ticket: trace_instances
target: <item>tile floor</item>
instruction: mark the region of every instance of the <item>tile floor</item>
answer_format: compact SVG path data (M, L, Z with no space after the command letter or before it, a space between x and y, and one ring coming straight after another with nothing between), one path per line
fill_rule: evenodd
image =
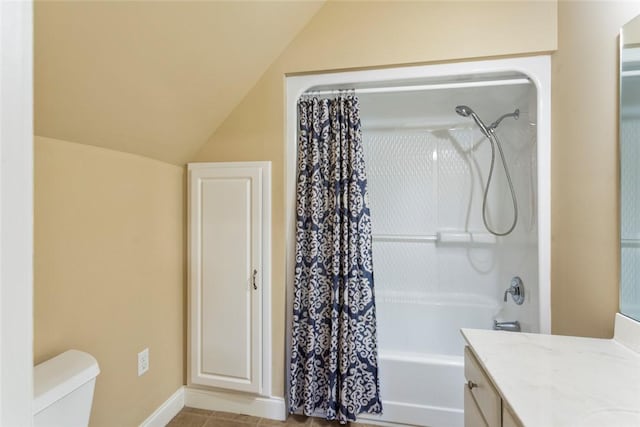
M292 415L284 422L244 415L215 411L211 411L185 407L178 415L171 420L167 427L249 427L278 426L282 427L287 426L306 426L311 427L334 426L339 426L338 422L329 422L323 419ZM353 425L359 427L375 427L370 425L357 423Z

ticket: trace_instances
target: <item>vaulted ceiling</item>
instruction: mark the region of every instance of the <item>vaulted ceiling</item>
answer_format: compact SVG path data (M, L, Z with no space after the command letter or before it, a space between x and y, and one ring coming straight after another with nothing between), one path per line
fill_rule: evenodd
M300 1L121 2L115 1L37 2L35 6L35 134L133 153L176 164L184 164L195 153L258 80L263 73L321 7L324 1Z

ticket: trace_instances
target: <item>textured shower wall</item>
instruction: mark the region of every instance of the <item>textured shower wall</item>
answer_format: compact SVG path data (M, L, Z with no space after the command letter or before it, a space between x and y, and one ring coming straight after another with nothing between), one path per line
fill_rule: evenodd
M410 302L424 298L428 300L449 301L451 296L476 296L490 304L498 304L498 317L507 320L519 320L526 331L537 331L539 318L537 232L537 154L535 119L535 89L531 87L493 101L497 109L506 113L518 107L522 112L519 120L505 119L496 131L501 141L518 200L519 216L515 230L508 236L495 238L488 233L482 219L482 201L491 159L491 146L471 120L460 123L456 116L449 121L458 125L402 127L411 118L398 113L393 98L384 99L390 113L368 117L367 112L372 114L372 99L363 100L363 141L367 164L374 237L374 258L380 317L384 320L388 302ZM513 213L511 197L500 158L496 151L495 169L488 198L488 222L498 231L507 230L512 223ZM425 239L418 241L412 239L435 236L448 232L473 232L495 241L489 244L447 243ZM504 305L501 298L512 277L517 275L524 279L527 297L524 305L516 306L510 298ZM486 91L467 92L464 97L474 106L487 97ZM485 112L487 121L495 119L494 113ZM468 327L489 327L484 324L468 324ZM384 346L384 337L381 331L381 342Z
M393 241L381 241L379 236L417 236L432 235L435 231L436 207L433 183L436 178L436 171L433 159L434 145L424 134L407 132L403 133L378 131L372 132L364 131L363 138L369 185L369 198L371 206L374 241L374 256L376 288L390 293L401 292L406 297L411 294L437 291L435 252L432 244L421 242Z
M640 162L640 145L627 143L620 146L621 153L620 157L621 165L621 197L624 197L621 204L622 209L621 216L621 287L620 291L621 311L627 314L633 313L640 314L640 292L638 292L637 279L640 275L640 221L640 195L638 185L639 172L637 166ZM622 118L620 132L620 141L636 141L640 136L640 118Z
M363 138L368 174L374 237L374 260L376 272L376 286L381 298L416 298L428 294L432 297L444 294L464 293L494 298L497 273L496 264L496 245L447 244L431 241L411 241L412 238L435 237L438 232L459 232L468 231L485 233L481 218L482 191L491 149L476 129L465 128L451 131L399 130L364 130Z
M500 259L496 297L501 302L505 291L509 286L512 277L519 276L523 281L525 289L525 304L517 306L509 296L499 316L503 320L519 320L524 331L538 332L539 309L538 266L537 179L537 152L535 118L535 94L532 88L528 100L523 98L520 102L521 115L519 120L504 120L497 132L502 144L517 198L519 214L517 225L511 234L501 239L499 258ZM511 197L504 181L497 206L502 206L503 226L498 229L503 231L512 221ZM504 176L501 166L496 170L499 175ZM527 103L534 106L528 108Z

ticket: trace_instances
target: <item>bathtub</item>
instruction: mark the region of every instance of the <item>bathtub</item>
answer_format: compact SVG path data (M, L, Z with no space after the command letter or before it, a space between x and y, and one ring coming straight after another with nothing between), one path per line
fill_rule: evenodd
M374 422L385 425L410 425L436 427L463 427L463 391L464 379L463 356L464 344L459 329L464 328L491 328L493 319L500 309L499 302L483 296L451 294L427 295L376 291L379 350L379 367L381 394L384 413L380 416L361 415L358 419L364 422Z

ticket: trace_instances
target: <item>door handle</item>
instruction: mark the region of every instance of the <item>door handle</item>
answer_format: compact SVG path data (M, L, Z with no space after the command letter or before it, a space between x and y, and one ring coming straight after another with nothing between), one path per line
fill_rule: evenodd
M253 271L252 282L254 290L257 290L256 277L258 272L257 269L254 269Z

